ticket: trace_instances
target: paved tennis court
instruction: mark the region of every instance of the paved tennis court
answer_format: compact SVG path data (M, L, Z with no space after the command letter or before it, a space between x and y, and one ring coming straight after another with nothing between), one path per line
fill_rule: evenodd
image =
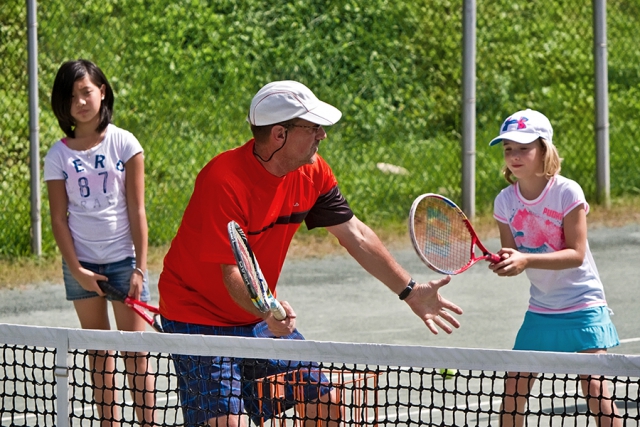
M291 302L298 315L299 328L308 339L325 340L504 349L510 349L528 304L529 283L525 275L512 278L501 278L490 272L485 264L476 264L463 274L455 276L441 293L462 307L465 312L459 319L462 325L450 335L444 333L434 336L423 326L411 311L381 284L364 272L350 257L326 257L313 261L292 261L287 263L279 288L279 298ZM607 297L622 344L611 352L627 354L640 354L640 311L638 307L640 276L640 224L612 229L589 230L590 245L604 284ZM411 272L416 279L429 280L441 277L423 265L408 242L407 248L394 253L401 264ZM500 249L498 240L488 240L486 244L490 250Z
M297 312L299 328L308 339L323 341L361 342L500 349L510 348L527 305L528 295L528 281L524 275L516 278L500 278L492 274L484 264L479 264L454 279L443 291L444 295L463 307L466 313L459 318L463 326L451 335L443 333L433 336L398 298L368 274L347 255L336 255L319 259L295 260L286 262L279 288L279 298L290 302ZM640 354L639 312L636 306L638 278L640 274L640 224L621 228L589 230L590 244L604 282L609 303L615 314L614 318L622 343L611 353ZM0 322L77 328L79 325L71 303L65 301L62 285L38 284L19 290L0 291ZM394 252L399 261L419 280L429 280L440 277L422 264L407 240L407 246ZM152 293L157 303L157 275L152 280ZM487 246L493 250L498 250L498 240L487 240ZM487 407L500 404L489 400L482 400L476 403ZM455 402L454 409L469 404L465 402ZM581 401L575 409L579 412L585 411ZM637 407L622 411L638 414ZM484 419L475 421L481 424L490 422ZM581 424L587 417L581 417Z
M466 312L458 318L463 326L449 335L442 332L434 337L403 303L384 286L370 276L346 254L314 259L286 261L279 289L279 298L290 302L297 312L299 329L309 339L317 340L504 349L510 349L527 306L528 296L528 281L524 275L514 278L500 278L491 273L484 264L477 264L465 273L454 277L442 293L462 307ZM638 308L640 273L640 225L631 225L620 228L589 230L589 239L594 256L604 282L608 302L615 314L613 319L623 343L618 347L611 350L615 353L640 354L640 312ZM40 284L17 290L0 291L0 322L7 323L69 327L80 327L71 303L65 300L62 285ZM407 236L407 247L393 252L398 260L419 280L429 280L439 277L422 263L414 252ZM152 292L157 302L157 271L152 278ZM498 250L499 241L489 239L486 243L490 250Z

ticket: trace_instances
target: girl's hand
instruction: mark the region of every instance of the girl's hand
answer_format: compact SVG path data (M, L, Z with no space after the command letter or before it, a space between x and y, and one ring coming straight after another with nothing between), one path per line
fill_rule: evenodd
M129 297L139 300L143 290L144 281L144 277L139 270L133 270L130 279L130 286L128 294Z
M502 277L515 276L521 273L526 269L528 262L526 256L517 250L510 248L503 248L497 253L501 258L500 262L490 264L488 268L498 275Z
M72 272L73 276L85 290L89 291L96 292L99 296L104 297L105 295L100 288L97 283L98 280L107 281L107 277L84 268L80 267L77 271Z

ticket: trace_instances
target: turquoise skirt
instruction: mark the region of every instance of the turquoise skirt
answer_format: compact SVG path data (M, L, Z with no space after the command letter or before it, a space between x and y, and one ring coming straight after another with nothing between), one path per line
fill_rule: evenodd
M619 345L619 339L616 329L611 320L608 307L600 306L563 314L543 314L527 311L522 325L517 335L513 350L522 350L566 352L578 352L593 349L606 349Z

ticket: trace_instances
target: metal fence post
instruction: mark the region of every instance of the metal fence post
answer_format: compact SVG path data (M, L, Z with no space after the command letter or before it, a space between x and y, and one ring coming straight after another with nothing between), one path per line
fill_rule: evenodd
M594 51L595 89L595 106L596 154L596 183L598 203L610 208L610 180L609 137L608 87L607 52L606 0L593 0Z
M475 140L476 112L476 88L475 84L476 74L475 60L476 56L476 0L464 0L463 11L463 48L462 75L463 83L462 94L463 98L462 107L462 209L470 219L475 215L475 176L476 144Z
M40 167L39 144L39 119L38 96L37 39L37 13L36 0L27 0L28 59L29 104L30 148L30 183L31 193L30 197L31 203L31 239L32 253L37 256L41 256L42 252L41 198L40 189Z

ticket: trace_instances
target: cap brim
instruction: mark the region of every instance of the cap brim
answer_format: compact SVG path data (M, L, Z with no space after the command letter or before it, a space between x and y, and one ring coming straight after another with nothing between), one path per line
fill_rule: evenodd
M493 146L500 143L504 140L508 140L513 141L517 143L524 144L528 144L533 142L539 138L539 135L536 133L531 133L519 131L513 131L504 133L490 141L489 146Z
M311 110L297 117L319 125L326 126L333 125L339 121L342 115L341 111L331 105L326 103L320 100L317 106Z

